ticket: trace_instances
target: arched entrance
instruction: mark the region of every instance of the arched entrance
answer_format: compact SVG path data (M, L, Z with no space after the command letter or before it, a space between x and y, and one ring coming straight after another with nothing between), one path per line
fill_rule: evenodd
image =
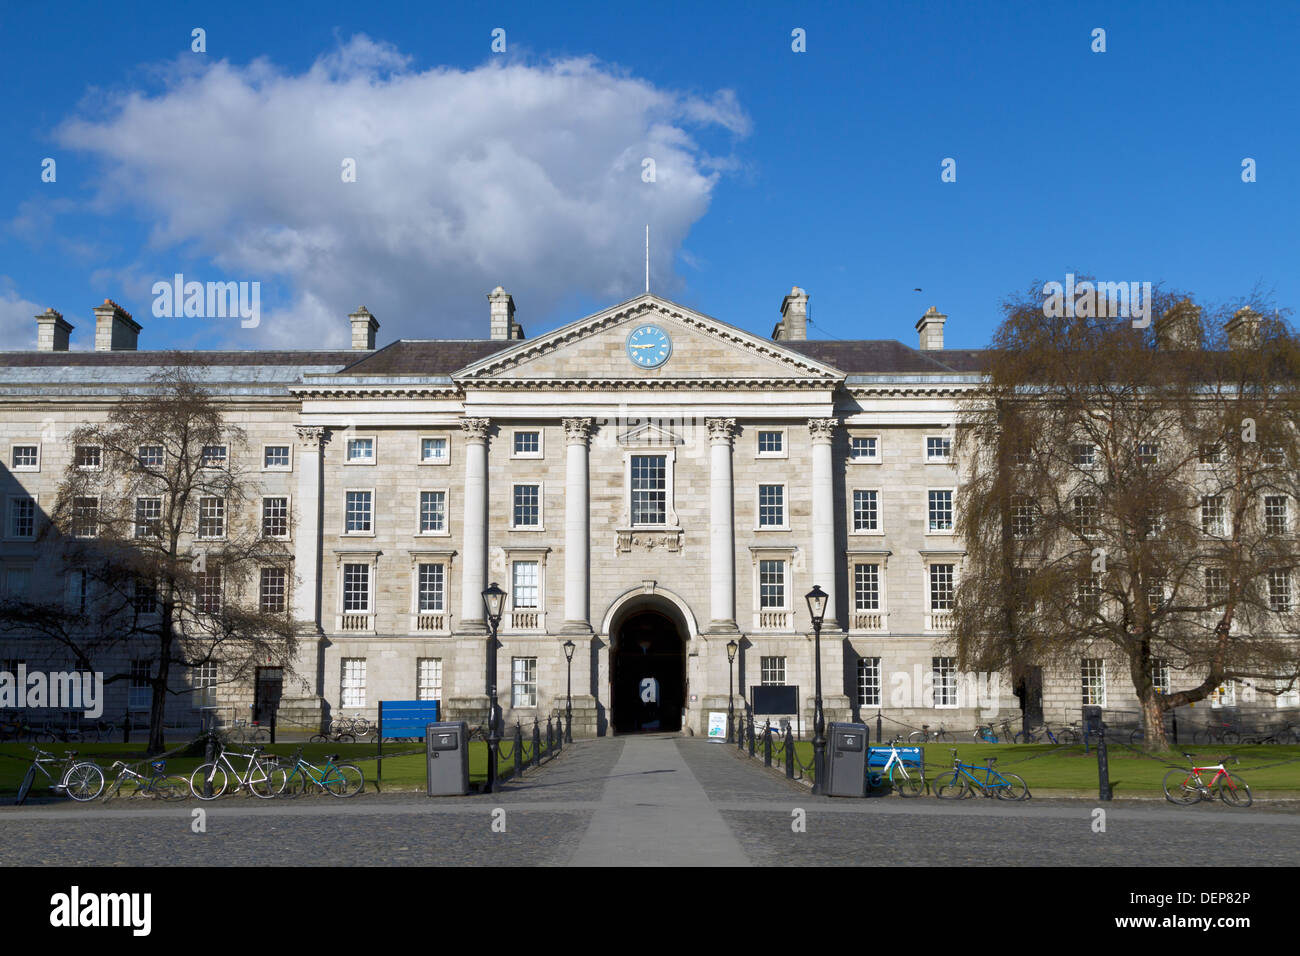
M681 730L687 686L686 669L686 634L671 603L651 599L636 604L618 617L611 632L610 673L611 724L615 733L627 733Z

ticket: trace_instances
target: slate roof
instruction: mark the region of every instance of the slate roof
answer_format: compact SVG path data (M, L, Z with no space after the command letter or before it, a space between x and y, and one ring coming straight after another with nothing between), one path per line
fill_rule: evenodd
M357 359L358 353L350 350L256 350L234 351L178 350L148 350L88 351L51 352L39 351L0 352L0 367L187 366L342 366Z
M448 375L494 353L520 344L519 340L398 340L345 366L340 372L349 376L436 375Z
M848 374L916 374L973 373L983 370L985 350L953 349L923 351L907 346L896 340L805 340L801 341L782 341L781 345L815 360L832 366Z

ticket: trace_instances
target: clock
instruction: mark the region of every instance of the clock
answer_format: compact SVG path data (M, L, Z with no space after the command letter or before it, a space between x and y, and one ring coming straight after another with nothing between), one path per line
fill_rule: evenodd
M664 330L654 325L638 325L628 336L626 344L627 355L635 366L645 369L653 369L662 366L670 357L672 350L672 341Z

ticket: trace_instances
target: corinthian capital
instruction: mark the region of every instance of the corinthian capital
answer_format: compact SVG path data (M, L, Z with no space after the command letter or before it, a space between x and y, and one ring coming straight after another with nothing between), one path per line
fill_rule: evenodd
M318 450L326 439L327 429L321 426L295 426L299 446L306 450Z
M484 418L463 418L459 423L467 441L474 442L487 442L490 426L490 419Z
M594 425L594 420L590 418L567 418L562 420L567 444L588 444Z
M736 428L736 420L732 418L710 418L705 421L708 432L710 444L730 443L734 436Z
M833 418L816 418L808 420L808 426L813 443L829 443L833 440L835 428L839 425L838 420Z

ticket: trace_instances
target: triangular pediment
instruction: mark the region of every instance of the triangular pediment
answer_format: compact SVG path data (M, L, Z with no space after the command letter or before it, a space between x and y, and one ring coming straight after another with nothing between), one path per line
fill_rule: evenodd
M651 422L647 422L629 429L618 435L618 441L621 445L630 446L665 445L684 445L684 439L674 431Z
M580 382L585 385L652 386L756 382L796 385L826 385L844 378L840 371L771 341L651 294L647 294L501 351L463 369L452 377L468 383ZM666 361L654 368L641 367L631 358L638 343L629 341L633 333L648 326L661 330L671 347Z

